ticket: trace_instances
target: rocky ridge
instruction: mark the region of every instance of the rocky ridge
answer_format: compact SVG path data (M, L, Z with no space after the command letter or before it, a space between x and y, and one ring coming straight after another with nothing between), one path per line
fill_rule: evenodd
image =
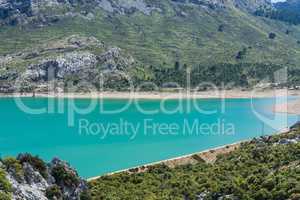
M75 170L67 163L56 158L47 164L37 157L34 157L29 154L21 154L16 158L6 158L0 161L1 170L4 170L6 174L6 178L10 185L10 190L9 195L12 200L37 200L58 199L79 200L83 195L88 196L87 191L88 189L86 181L80 178ZM3 192L0 187L0 199L4 198L1 195Z
M119 47L108 47L93 37L83 37L74 35L59 41L33 49L29 49L22 52L4 56L1 59L0 72L3 71L0 75L0 92L11 92L15 91L24 92L32 92L33 90L41 92L47 92L49 89L49 85L55 81L56 86L55 91L64 91L64 87L68 84L74 86L82 87L84 89L93 89L100 82L100 76L104 77L104 84L113 81L113 78L122 79L120 76L120 72L127 72L137 63L131 56L126 54ZM15 62L23 63L24 65L23 69L18 71L16 69L8 67Z
M0 25L5 24L12 25L34 23L36 25L43 25L58 21L60 18L68 16L81 16L90 19L94 18L93 12L97 9L105 10L105 12L118 14L122 15L131 14L136 12L140 12L145 15L151 15L152 11L163 12L164 8L163 3L150 2L143 0L25 0L21 1L13 0L0 0ZM270 0L196 0L170 0L170 3L190 5L213 8L218 8L234 7L244 9L251 12L255 11L258 8L266 6L271 6ZM77 7L81 7L80 11L78 11Z
M215 7L222 7L220 8L233 7L238 8L246 10L250 12L252 12L261 7L263 7L267 6L267 7L271 6L271 1L269 0L257 0L259 1L253 0L171 0L174 2L184 4L192 4L202 6L206 6L214 8Z
M107 12L112 13L124 14L131 13L137 11L141 12L146 15L150 15L152 11L158 8L153 7L142 0L133 0L129 1L123 0L82 0L84 1L78 0L26 0L22 1L10 0L0 0L0 21L2 21L2 24L14 25L21 24L27 24L33 22L36 24L45 24L49 23L54 22L65 16L77 16L78 12L82 16L93 18L92 11L96 8L100 8ZM78 6L84 8L80 11L75 11ZM50 13L46 10L51 9Z

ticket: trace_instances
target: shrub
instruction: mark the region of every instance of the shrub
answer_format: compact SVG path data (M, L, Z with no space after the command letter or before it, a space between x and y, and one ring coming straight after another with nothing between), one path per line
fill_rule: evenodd
M77 175L73 172L67 169L66 168L65 166L61 165L56 165L52 170L52 176L55 178L56 182L57 183L62 184L68 186L78 186L80 181Z
M24 174L23 168L21 164L17 159L11 157L7 157L9 158L6 158L2 161L5 166L6 166L6 170L10 172L13 172L13 176L19 181L23 180Z
M38 170L41 175L45 178L48 178L47 167L44 161L42 160L37 156L33 156L29 154L23 154L18 157L19 160L21 164L25 163L25 162L30 164L34 169Z
M245 48L242 49L244 50L239 51L236 56L236 59L243 59L243 58L247 53L247 49Z
M11 198L11 185L8 180L7 180L5 171L2 169L0 169L0 200L10 200Z
M277 35L274 33L270 33L269 35L269 39L275 39Z
M4 192L1 192L0 190L0 200L11 200L12 199L10 194L8 194Z
M9 192L11 191L11 184L9 182L6 178L6 174L4 170L2 169L0 169L0 191Z
M174 65L174 69L177 71L180 70L180 62L178 61L176 61Z
M81 193L80 196L80 200L91 200L92 198L92 197L89 191L85 191Z
M59 187L60 186L54 185L46 189L46 197L51 200L53 200L62 199L63 195Z
M225 27L225 25L221 24L223 25L219 25L218 30L219 32L223 32Z

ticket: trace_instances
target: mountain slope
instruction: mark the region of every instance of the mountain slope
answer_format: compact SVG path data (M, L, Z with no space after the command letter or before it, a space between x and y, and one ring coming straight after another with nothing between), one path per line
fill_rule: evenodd
M258 8L271 6L268 1L212 0L172 0L159 1L133 0L129 1L117 0L62 1L48 0L35 0L25 8L18 11L11 9L4 13L19 13L3 17L3 25L0 31L0 55L10 54L36 48L36 46L59 41L71 35L92 36L110 46L115 46L119 47L129 54L138 62L139 69L135 79L146 80L154 80L155 84L169 78L165 74L166 69L173 69L175 65L181 68L189 67L199 72L203 73L211 68L219 68L228 64L237 68L235 73L236 77L227 77L237 86L242 75L248 76L247 83L251 85L253 80L257 82L261 77L249 77L250 66L256 70L258 64L276 70L280 67L291 67L297 71L297 65L300 61L300 27L291 25L278 21L256 16L252 14ZM192 77L196 84L203 81L203 77ZM21 68L25 69L31 61L22 61ZM271 33L275 35L275 39L269 37ZM5 68L10 69L10 65L6 64ZM182 78L175 77L172 81ZM15 16L17 20L11 23ZM55 9L58 5L60 9ZM291 34L286 34L287 30ZM219 79L215 75L214 79Z

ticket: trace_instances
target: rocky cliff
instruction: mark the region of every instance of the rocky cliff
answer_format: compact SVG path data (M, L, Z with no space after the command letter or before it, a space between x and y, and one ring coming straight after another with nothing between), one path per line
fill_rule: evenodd
M252 12L256 10L258 8L267 6L267 7L271 6L271 1L269 0L171 0L174 2L188 4L186 3L197 5L204 6L204 5L216 7L222 7L224 8L229 7L233 7L243 9Z
M70 167L67 163L55 158L51 162L47 164L37 157L32 156L29 154L21 154L16 158L6 158L0 161L0 169L5 176L0 177L0 183L2 183L6 183L7 187L2 187L2 184L0 184L0 199L3 200L9 199L18 200L30 200L65 199L72 200L85 199L83 197L88 198L88 190L86 182L80 178L75 170Z
M75 92L97 90L101 80L104 87L112 83L114 79L123 79L121 72L128 71L136 65L136 61L129 55L123 52L120 48L107 46L93 37L85 37L74 35L67 38L48 44L21 52L5 56L1 58L3 74L0 73L0 92L10 92L14 91L25 92L31 92L34 90L38 92L56 91L61 92L67 88L69 92ZM15 65L17 61L20 71L7 66ZM1 64L0 69L1 72Z
M125 1L123 0L26 0L22 1L14 0L0 0L0 18L3 24L7 24L12 25L32 23L39 24L44 24L52 22L60 19L66 16L82 14L83 15L91 14L87 17L94 17L90 12L96 8L99 8L111 13L116 13L123 14L132 12L139 11L147 15L150 15L151 11L156 9L148 4L142 0ZM82 10L78 11L78 7L82 7ZM49 14L49 8L52 11Z

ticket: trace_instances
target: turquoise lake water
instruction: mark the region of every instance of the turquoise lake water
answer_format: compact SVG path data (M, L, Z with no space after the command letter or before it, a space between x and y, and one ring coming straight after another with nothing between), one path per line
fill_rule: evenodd
M21 98L25 106L32 108L48 108L48 113L29 114L20 109L13 98L1 98L0 103L0 117L1 121L0 142L0 152L2 157L9 156L14 156L22 152L28 152L39 156L48 161L54 157L58 157L69 162L78 171L81 176L86 178L101 175L107 173L140 165L189 154L207 149L277 132L296 122L299 117L272 113L272 107L275 100L271 98L261 99L228 99L222 104L222 100L214 99L198 100L194 102L185 99L181 104L178 100L170 100L162 104L169 114L160 109L162 102L158 100L141 100L137 104L131 104L122 112L115 114L106 113L127 104L127 100L104 100L103 104L98 103L88 112L74 113L69 110L75 106L82 109L89 105L91 100L81 99L74 100L70 103L66 100L39 98ZM141 109L148 111L157 111L153 114L141 112ZM198 107L209 113L200 112Z

